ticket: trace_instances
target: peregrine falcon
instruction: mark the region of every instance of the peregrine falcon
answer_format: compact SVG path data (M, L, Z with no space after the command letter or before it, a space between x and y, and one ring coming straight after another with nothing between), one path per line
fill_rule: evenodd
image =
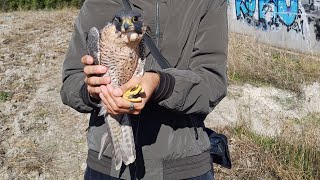
M89 55L93 57L94 61L94 64L99 64L108 67L108 72L102 76L111 76L111 85L118 87L127 82L134 76L142 76L145 62L144 48L143 41L143 36L146 30L141 14L139 12L132 10L120 10L115 16L112 23L107 23L101 31L94 27L90 29L87 39L87 50ZM101 145L99 155L99 159L101 158L104 151L111 145L113 148L113 158L117 170L121 169L122 162L126 165L134 162L136 158L134 138L132 128L130 122L129 115L112 115L107 113L105 108L100 101L100 107L101 109L99 115L103 115L105 119L107 130L101 140ZM124 93L123 97L129 101L133 102L137 102L141 101L141 97L138 95L144 91L138 84L136 87Z

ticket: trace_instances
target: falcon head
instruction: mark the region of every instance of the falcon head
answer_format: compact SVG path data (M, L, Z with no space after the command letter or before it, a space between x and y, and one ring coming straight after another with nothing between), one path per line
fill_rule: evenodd
M143 32L143 20L141 15L139 12L132 10L120 10L115 16L113 20L113 24L115 25L117 31L119 31L122 33L133 33L142 34Z

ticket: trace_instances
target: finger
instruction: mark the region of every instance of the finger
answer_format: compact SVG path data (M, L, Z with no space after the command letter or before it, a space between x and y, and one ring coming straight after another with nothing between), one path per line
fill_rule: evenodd
M145 105L145 101L144 101L137 103L131 102L121 97L117 97L113 96L111 90L110 90L107 85L107 88L109 92L110 96L113 100L116 105L119 109L117 112L119 113L132 114L136 114L134 115L140 114L141 110L143 109ZM130 105L131 107L133 103L133 110L130 109Z
M100 93L99 96L102 101L104 105L104 107L109 114L113 114L116 115L114 111L113 111L111 107L108 103L104 95L102 94L104 93Z
M88 86L87 88L89 93L94 96L95 96L101 93L100 87L98 87Z
M140 113L144 107L145 106L145 102L140 102L142 103L134 103L134 112L133 110L132 114L140 114Z
M109 85L105 86L101 86L100 89L101 87L101 92L102 92L106 100L107 104L109 104L113 112L115 112L119 113L119 109L120 110L118 106L117 108L117 106L113 100L107 88L107 86L111 86L112 85Z
M101 89L100 97L102 101L106 104L109 112L116 115L117 114L140 114L140 113L143 108L145 103L144 101L140 103L134 103L134 109L132 112L130 109L131 102L126 100L121 97L116 97L112 95L113 87L109 84L106 86L102 86L100 87Z
M113 91L117 90L113 88L112 87L111 85L107 85L107 89L110 95L110 96L114 102L116 106L120 109L122 109L122 112L129 112L129 107L130 109L131 102L130 102L125 99L121 97L118 97L113 95L114 93Z
M85 78L85 83L89 85L90 86L97 86L109 84L111 81L110 82L110 77L101 77L93 76L91 77Z
M113 103L110 100L110 98L108 94L108 90L107 90L106 86L100 86L100 89L101 93L99 95L101 99L105 105L108 112L108 113L116 115L118 114L111 105Z
M144 104L142 103L133 103L134 107L134 110L133 111L129 111L128 115L129 114L133 114L136 115L140 114L141 110L142 112L142 107L144 107Z
M89 66L85 66L84 69L84 73L88 76L92 75L103 74L107 72L107 67L106 67L102 65L87 65Z
M116 111L115 111L113 107L110 106L109 102L105 96L102 94L104 93L100 93L100 97L101 99L104 103L109 114L110 113L115 115L120 114L133 114L137 115L141 113L142 107L144 107L143 103L134 103L134 107L133 110L129 110L129 108L131 104L132 103L124 99L122 100L125 101L126 101L128 105L127 106L123 106Z
M134 113L137 114L141 111L140 107L142 106L140 105L138 105L138 109L130 110L130 107L132 103L121 97L116 97L112 95L112 91L114 90L112 86L111 85L107 85L108 95L107 99L109 98L113 98L111 99L113 100L108 102L112 102L111 105L114 112L121 114L130 114Z
M94 63L92 62L94 62L92 57L88 55L86 55L81 58L81 62L86 65L90 65Z

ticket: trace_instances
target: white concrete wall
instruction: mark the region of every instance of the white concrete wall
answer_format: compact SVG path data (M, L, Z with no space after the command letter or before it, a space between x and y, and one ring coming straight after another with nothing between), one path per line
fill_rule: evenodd
M252 35L256 37L258 41L271 44L275 46L306 52L311 52L320 53L320 0L276 0L272 1L268 0L229 0L228 12L229 28L232 32L242 33Z

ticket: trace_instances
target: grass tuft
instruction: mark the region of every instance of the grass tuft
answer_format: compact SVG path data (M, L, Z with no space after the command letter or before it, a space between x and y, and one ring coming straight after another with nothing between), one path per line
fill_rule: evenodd
M215 167L217 179L303 179L309 180L320 179L320 142L319 138L320 130L320 113L313 113L300 120L288 119L281 132L277 137L269 137L258 134L251 131L249 126L243 121L235 127L226 127L224 130L216 129L218 132L226 134L230 142L231 160L232 158L233 167L230 171L220 167Z
M11 92L1 91L0 92L0 102L10 101L9 100L11 99L12 95L12 93Z
M282 137L278 137L274 138L262 136L249 131L248 129L241 127L236 127L235 130L236 136L245 136L260 147L264 155L268 155L273 157L275 161L273 165L281 167L282 171L292 174L297 173L297 176L301 178L298 179L320 179L320 152L318 148L305 142L304 139L297 140L293 143L288 143L286 139ZM290 175L286 174L282 178L286 179ZM284 174L280 172L273 171L273 173L278 172L275 174Z

